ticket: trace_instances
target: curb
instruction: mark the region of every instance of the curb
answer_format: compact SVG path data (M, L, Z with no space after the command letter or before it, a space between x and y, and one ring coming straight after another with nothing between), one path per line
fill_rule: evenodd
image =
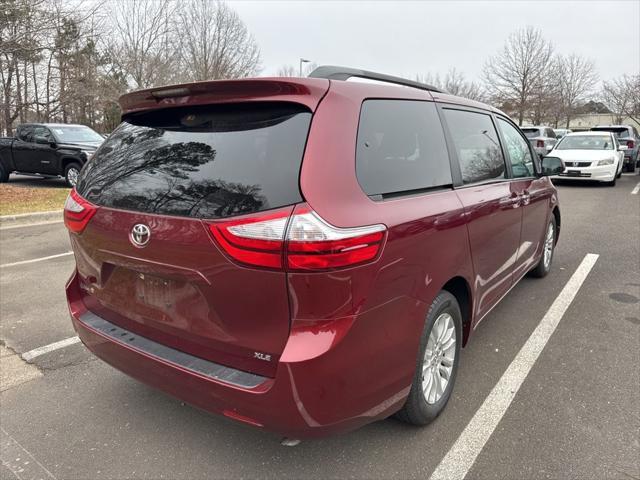
M16 226L25 226L33 224L63 222L63 210L56 210L54 211L39 212L22 214L0 216L0 228L6 228Z

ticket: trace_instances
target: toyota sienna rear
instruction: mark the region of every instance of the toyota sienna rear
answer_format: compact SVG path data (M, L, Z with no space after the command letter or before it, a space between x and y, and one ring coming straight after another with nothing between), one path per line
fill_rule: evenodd
M321 67L306 79L274 78L202 82L134 92L121 97L122 122L85 166L64 208L77 267L66 288L73 324L84 344L96 355L127 374L208 411L299 439L347 431L393 414L410 423L423 425L434 419L446 405L454 386L460 351L475 326L527 271L541 277L548 273L561 222L556 192L546 175L558 173L561 164L542 165L519 129L500 111L405 79L335 67ZM352 76L373 78L386 84L346 82Z

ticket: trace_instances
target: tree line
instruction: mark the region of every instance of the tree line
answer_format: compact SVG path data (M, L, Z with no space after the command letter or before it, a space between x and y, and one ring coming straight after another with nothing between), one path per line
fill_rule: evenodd
M259 46L237 13L221 0L50 0L0 0L0 134L11 135L16 125L26 121L82 123L102 132L110 132L119 122L118 96L129 91L163 85L203 80L256 76L262 72ZM594 62L577 54L559 55L538 29L527 27L510 34L501 50L487 58L480 81L470 81L455 67L444 74L432 73L417 75L416 79L439 87L453 94L489 102L503 109L521 124L528 122L564 126L588 104L601 111L612 112L620 123L626 117L640 121L640 75L626 75L600 84ZM299 75L299 66L282 65L276 74L284 76ZM303 74L308 74L316 64L306 64Z
M11 135L16 124L28 121L81 123L103 132L110 132L119 122L118 96L129 91L162 85L203 80L255 76L261 71L261 57L258 45L236 12L220 0L105 0L98 2L91 0L0 0L0 134Z

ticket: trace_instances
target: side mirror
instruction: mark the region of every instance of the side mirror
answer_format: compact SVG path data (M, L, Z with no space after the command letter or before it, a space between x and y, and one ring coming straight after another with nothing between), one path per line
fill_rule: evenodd
M34 142L38 144L48 144L50 139L44 136L35 136L34 138Z
M628 146L626 145L620 145L618 148L619 151L626 151L628 150Z
M542 167L542 171L541 176L551 176L559 174L565 171L565 167L561 159L557 157L550 156L542 157L542 161L541 163Z

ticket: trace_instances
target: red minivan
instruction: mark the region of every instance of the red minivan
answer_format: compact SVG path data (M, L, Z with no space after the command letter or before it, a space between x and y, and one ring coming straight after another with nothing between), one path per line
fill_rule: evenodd
M527 272L542 278L549 270L561 223L557 192L548 177L563 168L557 157L540 161L517 126L499 110L412 81L354 69L321 66L308 78L265 78L202 82L133 92L121 97L122 122L86 165L64 208L77 267L66 289L72 321L82 341L96 356L129 375L203 409L295 439L351 430L394 414L411 424L426 425L442 411L452 392L461 350L474 328ZM378 82L347 81L354 76Z

